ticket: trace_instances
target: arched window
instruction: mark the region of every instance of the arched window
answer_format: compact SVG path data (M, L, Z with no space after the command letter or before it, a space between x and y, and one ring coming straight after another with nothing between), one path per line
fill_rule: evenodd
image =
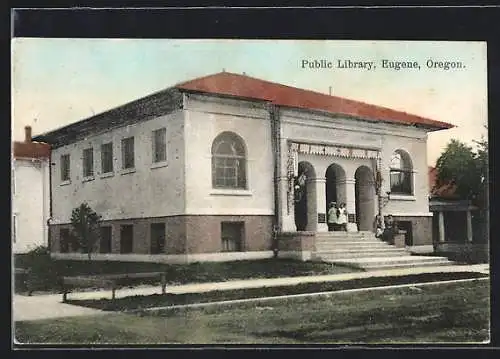
M412 185L413 177L413 173L411 160L409 156L406 152L400 150L396 150L393 154L391 158L390 167L390 177L391 193L394 194L413 195L413 183Z
M234 133L230 132L222 132L214 141L212 147L212 183L214 188L229 188L246 189L247 184L246 177L246 158L245 147L242 139Z

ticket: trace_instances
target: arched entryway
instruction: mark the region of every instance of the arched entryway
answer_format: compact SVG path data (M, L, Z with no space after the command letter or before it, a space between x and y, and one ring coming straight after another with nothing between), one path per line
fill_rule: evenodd
M346 178L344 169L340 165L333 163L327 169L325 174L326 182L326 213L328 213L329 205L332 202L336 202L339 204L346 201L345 190L345 178Z
M366 166L359 166L355 173L355 203L356 221L359 231L369 231L373 230L373 222L375 214L375 205L376 201L375 190L373 183L374 179L372 170Z
M298 175L295 181L295 212L294 214L297 231L316 231L317 225L316 189L316 182L315 184L316 174L314 168L309 162L301 161L298 165Z

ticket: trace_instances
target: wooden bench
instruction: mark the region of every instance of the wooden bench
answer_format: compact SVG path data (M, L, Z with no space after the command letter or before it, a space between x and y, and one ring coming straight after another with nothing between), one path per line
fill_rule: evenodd
M18 275L26 275L30 273L31 272L27 269L23 268L15 268L15 274Z
M166 294L166 274L163 272L144 272L142 273L132 273L116 274L96 275L80 276L62 277L63 297L63 302L67 302L67 294L70 292L72 288L82 288L92 286L96 286L99 288L111 289L112 293L112 300L116 299L116 291L119 285L126 281L127 286L130 286L132 281L143 279L158 279L161 285L162 294Z

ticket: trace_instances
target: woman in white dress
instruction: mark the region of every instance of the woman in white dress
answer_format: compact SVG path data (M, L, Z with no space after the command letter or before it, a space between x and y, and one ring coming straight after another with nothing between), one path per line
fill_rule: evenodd
M338 214L338 222L341 230L346 231L347 231L348 215L346 208L346 204L345 203L341 203L339 207Z

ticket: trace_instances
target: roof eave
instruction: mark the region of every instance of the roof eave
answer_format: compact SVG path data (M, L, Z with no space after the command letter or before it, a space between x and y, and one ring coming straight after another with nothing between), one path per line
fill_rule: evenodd
M110 126L113 127L119 126L120 118L125 125L134 120L132 117L137 117L137 120L145 120L154 115L159 115L154 111L167 113L183 106L181 104L175 105L176 98L176 94L180 94L180 91L174 87L170 87L141 98L111 109L93 116L42 134L33 137L33 140L40 141L48 143L57 148L66 144L69 138L71 144L73 137L78 138L78 134L83 132L94 124L99 123L104 120L116 121L113 116L118 118L118 122ZM154 109L152 114L148 114L139 116L133 116L127 119L125 115L126 111L133 111L137 106L142 108L145 103L154 103L155 100L159 99L164 95L170 97L168 100L172 100L174 104L167 102L163 108L160 104L157 109ZM119 115L123 112L123 116Z
M217 92L211 92L206 90L192 89L180 87L174 87L178 90L185 93L192 94L204 95L214 97L231 99L236 100L249 101L263 103L271 103L273 102L268 100L252 97L240 96L236 95L216 93Z

